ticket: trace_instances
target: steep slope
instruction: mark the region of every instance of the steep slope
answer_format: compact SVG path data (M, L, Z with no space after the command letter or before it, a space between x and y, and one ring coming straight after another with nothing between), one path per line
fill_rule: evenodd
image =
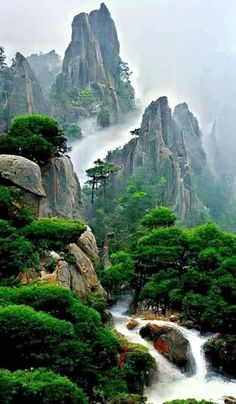
M40 168L36 163L21 156L7 155L0 155L0 184L11 188L13 187L20 191L21 199L24 205L28 207L36 217L61 217L67 219L78 219L81 215L81 200L79 180L74 172L72 163L68 157L63 157L53 158L50 163ZM73 262L67 262L64 256L53 256L46 250L41 263L41 269L40 273L26 274L22 279L22 283L29 283L29 278L34 279L40 278L51 283L55 283L79 293L88 293L91 291L104 293L93 266L93 260L98 258L98 252L95 238L88 226L87 229L81 236L76 244L70 244L69 251L74 258ZM48 272L48 262L54 265Z
M184 139L186 150L187 156L191 163L191 170L194 174L199 175L204 171L209 170L207 163L207 157L202 145L202 135L196 117L189 110L187 103L181 103L176 106L173 113L173 117L181 131Z
M197 191L193 186L193 173L198 172L203 162L203 171L207 164L206 157L201 144L200 131L196 120L190 112L185 104L176 108L175 114L176 120L172 117L171 109L169 107L167 97L161 97L156 101L151 103L146 109L143 116L141 127L136 138L132 139L123 149L113 152L111 159L123 168L117 175L117 182L122 183L131 174L135 173L139 167L149 167L158 182L163 178L165 179L164 199L164 203L173 208L182 222L188 221L193 214L197 217L205 214L205 210L197 195ZM180 128L176 122L181 123Z
M101 114L108 114L114 122L119 119L121 112L126 112L133 107L134 92L130 82L127 67L121 60L119 54L119 43L115 25L105 4L103 2L99 10L93 11L90 14L82 13L74 17L72 24L72 36L71 41L65 53L62 69L62 73L57 77L57 101L66 107L69 120L85 116L96 115L101 118ZM84 90L89 90L86 99ZM99 123L103 123L102 118Z
M16 53L14 68L8 70L9 82L5 92L5 96L3 100L3 119L8 126L12 118L16 115L30 113L38 113L51 114L51 108L35 75L26 59L20 53Z

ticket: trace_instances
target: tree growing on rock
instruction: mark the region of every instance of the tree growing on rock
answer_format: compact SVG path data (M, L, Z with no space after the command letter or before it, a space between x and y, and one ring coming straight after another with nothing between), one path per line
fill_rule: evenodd
M94 162L94 167L90 168L86 171L87 175L90 179L86 182L91 186L91 202L93 205L95 191L101 186L103 190L104 199L105 201L106 195L106 191L107 181L113 173L114 173L120 170L120 167L114 164L109 162L105 162L100 159L99 159Z
M14 118L8 131L8 133L0 138L0 154L13 154L22 156L41 164L48 162L52 157L61 155L68 151L66 140L66 138L59 127L57 121L52 118L45 115L37 114L32 114L30 115L20 115Z

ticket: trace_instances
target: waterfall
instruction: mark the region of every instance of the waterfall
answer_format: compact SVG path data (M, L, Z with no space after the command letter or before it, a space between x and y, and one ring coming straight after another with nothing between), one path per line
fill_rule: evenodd
M224 378L219 374L208 374L207 369L207 363L203 353L202 348L208 338L201 336L199 332L195 330L189 330L170 322L155 320L144 320L137 318L139 326L133 330L128 330L125 325L131 317L123 314L127 308L127 304L118 304L112 308L111 312L114 318L115 328L127 338L130 342L139 343L147 347L150 354L156 359L158 370L154 377L151 385L146 389L145 394L148 403L153 404L160 404L166 401L177 399L181 399L194 398L198 400L204 399L211 400L215 402L222 403L225 396L235 396L236 390L236 380L228 380ZM151 343L143 339L139 334L139 329L149 322L161 325L165 324L169 326L176 327L181 331L189 342L196 365L196 372L193 376L189 377L185 375L171 363L161 354L157 352Z

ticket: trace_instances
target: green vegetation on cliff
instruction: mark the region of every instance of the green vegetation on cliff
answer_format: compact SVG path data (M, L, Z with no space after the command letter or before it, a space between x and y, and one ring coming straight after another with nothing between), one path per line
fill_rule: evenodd
M54 156L59 156L67 151L66 139L60 129L56 120L44 115L33 114L29 115L21 115L14 118L7 134L0 137L0 154L13 154L22 156L39 163L44 163Z
M68 253L68 244L77 242L80 236L84 231L86 227L81 220L67 220L60 218L41 218L37 219L25 205L22 197L19 191L13 187L0 186L0 282L8 283L19 280L19 275L30 269L37 271L39 267L40 257L44 250L53 250L59 253L61 252Z

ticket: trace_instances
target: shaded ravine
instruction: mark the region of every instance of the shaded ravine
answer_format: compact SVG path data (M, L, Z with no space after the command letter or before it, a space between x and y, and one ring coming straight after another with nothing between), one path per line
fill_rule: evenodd
M226 380L220 375L212 374L207 372L207 363L202 352L202 347L208 338L200 336L199 332L194 330L188 330L173 323L165 322L164 323L180 329L189 342L191 347L192 353L196 363L196 372L193 376L188 377L183 374L162 355L157 352L151 343L143 339L139 334L139 329L151 320L147 320L137 319L141 325L133 330L127 330L126 324L130 318L124 313L127 306L119 304L110 309L114 319L115 328L127 338L130 342L139 343L145 346L149 349L150 354L154 357L157 362L158 370L154 377L151 385L146 389L145 393L148 403L156 404L160 404L166 401L177 399L185 399L190 398L212 400L215 402L223 403L223 396L235 396L236 390L236 380ZM154 320L153 322L162 325L163 321Z
M132 139L129 131L139 127L141 122L141 114L139 110L125 114L125 121L121 123L113 125L107 128L97 129L96 123L91 120L88 120L81 123L81 126L83 130L83 138L72 143L72 150L70 155L76 174L77 174L81 184L83 184L87 179L85 170L91 167L94 161L99 158L104 159L108 151L116 149L117 147L121 147Z

